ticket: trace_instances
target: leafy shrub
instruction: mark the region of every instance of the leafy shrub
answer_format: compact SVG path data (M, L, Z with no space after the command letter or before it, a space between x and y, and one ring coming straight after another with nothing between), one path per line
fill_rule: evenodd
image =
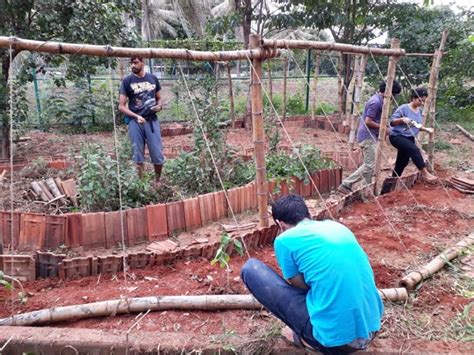
M90 144L81 150L82 162L78 179L79 190L81 197L81 208L85 211L91 212L96 211L112 211L120 209L119 190L119 184L117 172L117 159L106 153L100 145L96 144ZM130 159L130 145L127 140L124 140L119 149L120 178L122 193L122 204L124 208L140 207L149 203L156 199L156 195L151 186L151 176L147 175L142 179L138 179L135 165Z
M315 110L315 114L318 115L328 115L333 113L337 111L337 107L334 105L326 102L322 102L318 104L317 103Z
M287 100L287 113L291 115L296 115L305 114L306 112L305 103L302 95L298 94L290 96L289 96Z

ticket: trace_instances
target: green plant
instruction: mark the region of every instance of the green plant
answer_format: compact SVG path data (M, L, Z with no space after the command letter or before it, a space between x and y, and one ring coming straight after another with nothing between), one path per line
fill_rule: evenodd
M306 113L305 103L302 95L298 94L296 94L288 97L287 102L287 113L291 115L295 115L304 114Z
M243 248L242 244L238 239L232 238L226 233L221 236L220 245L213 260L211 261L211 265L219 264L221 268L227 268L230 260L230 256L227 252L229 246L232 245L241 257L243 254Z
M13 287L12 283L6 280L5 281L5 276L4 272L0 270L0 285L4 287L8 290L12 290L13 288Z
M434 144L434 147L436 151L450 150L454 147L451 144L441 139L437 140L436 140Z
M337 111L337 107L334 105L326 102L322 102L318 104L317 103L315 110L315 114L320 115L328 115L333 113Z

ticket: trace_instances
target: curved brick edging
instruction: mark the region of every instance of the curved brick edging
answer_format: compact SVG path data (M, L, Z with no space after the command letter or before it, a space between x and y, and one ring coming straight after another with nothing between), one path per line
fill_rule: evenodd
M21 280L30 280L40 277L78 278L101 274L116 273L123 270L123 257L118 255L98 256L91 256L68 259L63 255L46 252L37 252L35 257L20 255L0 255L0 263L6 271L13 270L17 273L13 275ZM160 252L149 252L129 253L126 257L126 264L130 270L177 262L184 259L201 257L211 261L220 245L219 240L203 245L191 245L181 249L167 250ZM316 220L322 220L338 216L344 208L358 201L372 199L374 183L362 187L329 204L327 209L323 208L316 211L311 217ZM278 232L277 226L273 224L271 226L250 231L242 235L242 239L249 250L253 250L272 243ZM410 188L416 181L418 173L401 178L405 185ZM230 244L226 252L234 256L235 252ZM400 183L395 189L401 189ZM285 193L282 188L279 194Z

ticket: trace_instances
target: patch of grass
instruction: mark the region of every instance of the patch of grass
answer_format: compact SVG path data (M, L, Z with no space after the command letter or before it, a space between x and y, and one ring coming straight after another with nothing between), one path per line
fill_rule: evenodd
M444 140L440 139L441 140L438 140L434 143L434 147L436 151L443 151L450 150L454 147L452 145Z
M457 317L453 319L450 326L447 331L449 338L453 339L457 341L468 342L474 342L474 314L473 310L474 304L474 300L464 307L463 311L459 313Z

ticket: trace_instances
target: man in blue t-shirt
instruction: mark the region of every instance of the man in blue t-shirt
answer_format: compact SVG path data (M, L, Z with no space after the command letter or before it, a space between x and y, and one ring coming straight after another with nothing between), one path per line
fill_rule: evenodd
M123 79L120 89L119 104L119 110L126 115L126 122L128 126L128 131L133 150L133 160L137 164L138 176L142 179L144 168L144 148L146 143L147 145L152 164L154 165L155 179L156 184L159 184L163 164L164 160L159 121L157 119L156 113L162 110L160 103L160 91L161 87L157 78L152 74L145 72L145 64L143 58L139 57L132 57L130 61L132 73Z
M283 278L270 268L255 258L248 260L241 270L241 278L249 290L259 302L289 327L283 334L297 345L317 350L327 354L347 353L365 349L381 326L381 319L383 312L383 305L375 283L373 273L367 256L350 230L342 224L330 220L322 221L312 221L304 200L299 195L288 195L275 202L272 207L273 218L283 232L274 241L275 256L282 272Z
M371 184L375 163L375 156L378 137L385 90L386 86L385 82L382 82L379 87L379 92L372 96L366 104L362 115L359 120L359 125L357 135L357 141L362 150L363 156L363 164L354 172L344 180L338 188L338 191L344 194L351 193L352 185L363 179L367 184ZM395 96L401 92L401 85L395 80L392 86L392 95Z

